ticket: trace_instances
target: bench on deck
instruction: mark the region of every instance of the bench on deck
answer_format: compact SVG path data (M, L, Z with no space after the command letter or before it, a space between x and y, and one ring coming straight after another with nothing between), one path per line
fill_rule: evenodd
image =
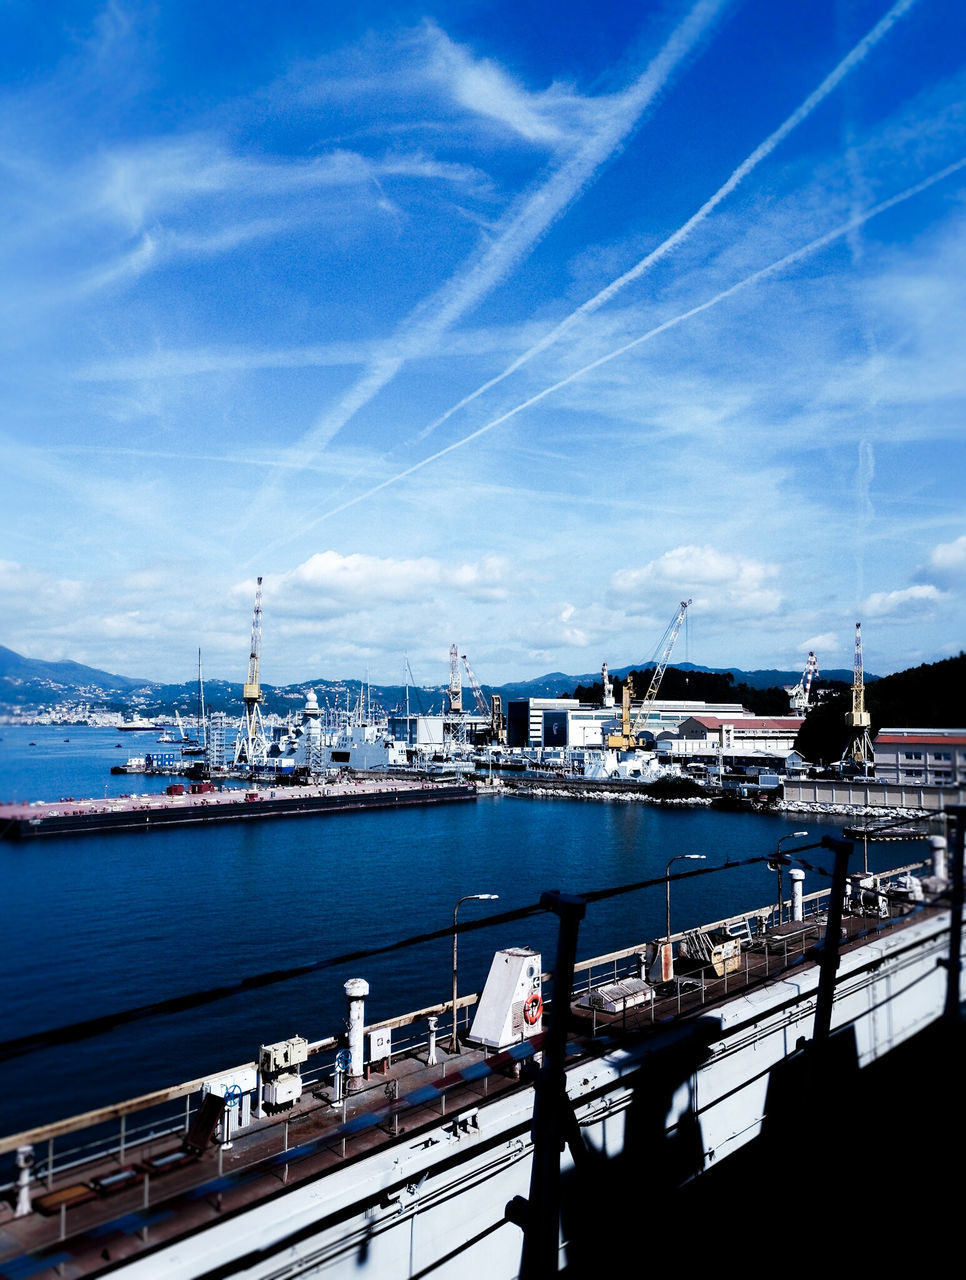
M108 1174L91 1179L91 1187L101 1195L109 1195L139 1184L144 1180L144 1171L136 1165L126 1165Z
M58 1213L62 1207L70 1208L93 1200L97 1198L97 1191L88 1183L77 1183L44 1194L33 1198L32 1203L33 1209L42 1214L49 1216Z

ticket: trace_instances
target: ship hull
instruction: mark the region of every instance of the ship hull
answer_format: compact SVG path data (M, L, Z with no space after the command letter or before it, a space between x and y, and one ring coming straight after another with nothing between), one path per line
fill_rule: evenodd
M582 1275L610 1238L606 1223L615 1212L628 1219L669 1204L671 1192L699 1181L763 1137L778 1138L788 1172L815 1192L816 1138L835 1146L824 1104L808 1109L823 1064L834 1064L835 1095L842 1101L861 1096L862 1073L940 1022L947 996L950 919L948 912L914 917L903 927L870 939L841 956L829 1041L812 1044L819 985L819 968L807 964L691 1018L586 1054L567 1069L566 1088L577 1124L561 1154L560 1265ZM258 1171L223 1176L138 1216L130 1215L60 1249L84 1272L120 1268L134 1278L235 1276L258 1280L280 1277L467 1277L510 1280L520 1274L522 1234L507 1207L532 1190L534 1095L526 1084L488 1100L482 1073L478 1105L447 1112L442 1093L437 1118L406 1129L406 1109L381 1115L371 1132L399 1122L399 1136L359 1151L360 1127L343 1126L350 1149L325 1148L322 1169L306 1176L306 1166L324 1152L310 1143L278 1154ZM151 1222L183 1214L187 1229L176 1241L151 1245ZM742 1210L774 1219L774 1207L742 1200ZM268 1177L275 1190L253 1197L254 1181ZM760 1170L759 1198L773 1175ZM190 1208L218 1203L217 1215Z

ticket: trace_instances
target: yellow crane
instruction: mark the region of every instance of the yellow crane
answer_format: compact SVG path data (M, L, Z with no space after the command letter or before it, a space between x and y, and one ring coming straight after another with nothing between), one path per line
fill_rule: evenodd
M630 705L633 692L630 678L625 682L622 700L622 732L608 735L606 744L609 750L635 751L639 745L639 736L646 727L676 640L692 600L681 601L662 639L660 656L655 667L649 687L632 724L630 720Z
M850 765L864 773L869 773L873 762L873 750L870 733L871 717L864 707L864 670L861 634L861 622L856 622L852 694L852 711L845 716L846 725L850 732L849 740L840 762L840 767Z
M265 765L268 757L268 744L261 715L260 704L265 700L260 686L259 671L261 638L262 592L262 578L258 576L252 624L250 654L247 675L242 694L245 707L245 714L236 743L234 761L236 765Z

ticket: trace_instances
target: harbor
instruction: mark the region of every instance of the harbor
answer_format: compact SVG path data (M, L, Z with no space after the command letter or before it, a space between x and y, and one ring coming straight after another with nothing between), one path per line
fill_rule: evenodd
M944 840L934 840L927 860L872 877L848 874L850 845L827 836L800 851L806 863L826 851L836 862L832 887L809 892L799 871L788 899L574 964L577 933L593 905L565 894L542 893L539 905L558 925L552 967L532 948L497 951L483 991L390 1018L370 1020L362 978L346 982L347 1032L312 1041L297 1037L261 1047L253 1060L82 1116L10 1135L0 1146L19 1160L10 1209L0 1220L0 1274L92 1276L121 1267L134 1275L291 1274L352 1275L374 1253L379 1274L422 1274L455 1266L496 1276L548 1274L526 1205L553 1208L552 1260L585 1267L597 1252L596 1233L582 1208L616 1195L630 1164L659 1174L648 1199L676 1225L686 1222L688 1203L672 1196L713 1173L720 1206L733 1213L737 1189L719 1176L744 1151L791 1157L800 1133L872 1097L861 1081L938 1024L961 999L960 930L950 925L950 905L961 920L962 875L951 883ZM560 1070L561 1104L549 1136L561 1173L546 1184L542 1145L548 1136L534 1109L534 1096ZM938 1150L931 1114L907 1115L900 1151ZM509 989L501 973L505 963L518 966ZM519 1003L525 1014L494 1031ZM765 1225L758 1238L777 1243L778 1234ZM834 1099L819 1082L835 1079ZM684 1090L688 1105L667 1103Z
M626 779L575 779L561 791L535 776L450 782L372 772L312 786L143 778L154 793L106 795L132 780L103 770L114 748L94 730L84 770L58 774L55 762L75 759L76 740L20 735L20 767L40 767L50 786L92 793L103 778L104 801L36 801L23 809L100 822L101 813L190 813L224 804L225 821L174 823L170 839L121 828L109 839L79 839L72 829L0 845L8 902L9 1021L0 1054L0 1274L275 1275L354 1274L374 1256L380 1276L486 1269L493 1276L546 1275L548 1263L522 1268L529 1218L547 1168L536 1103L548 1061L561 1064L580 1139L566 1142L552 1217L560 1218L560 1264L579 1268L595 1250L582 1208L621 1194L623 1168L660 1167L650 1199L673 1223L689 1204L726 1203L722 1170L787 1149L786 1082L812 1079L816 1059L801 1048L829 1040L840 1084L842 1033L848 1044L844 1099L871 1097L870 1075L940 1026L960 938L951 924L947 817L896 825L897 841L843 840L841 815L794 815L685 802L622 803L646 789ZM300 823L231 819L299 795L348 806L340 823L328 811L302 812ZM494 1013L490 979L497 964L516 964L525 987ZM794 1120L820 1126L832 1103L806 1091ZM561 941L568 912L574 975L561 986ZM444 799L453 787L478 803L406 802L415 790ZM85 966L70 966L75 938L85 937ZM44 912L29 906L43 885ZM572 1132L559 1110L551 1127ZM639 1148L641 1119L653 1137Z

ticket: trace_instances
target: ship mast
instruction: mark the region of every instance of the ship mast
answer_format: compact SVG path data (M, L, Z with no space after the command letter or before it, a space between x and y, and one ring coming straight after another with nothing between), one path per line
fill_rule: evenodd
M202 666L201 649L199 646L198 655L198 679L197 702L197 739L201 746L207 746L207 731L205 715L203 680L202 673Z

